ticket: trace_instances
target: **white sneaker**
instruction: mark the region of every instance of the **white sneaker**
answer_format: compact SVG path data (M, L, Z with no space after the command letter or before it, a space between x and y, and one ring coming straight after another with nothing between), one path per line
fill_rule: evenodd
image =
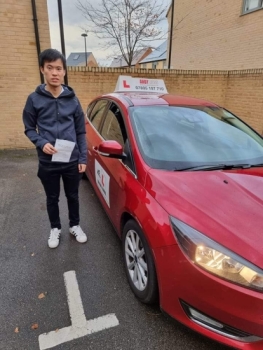
M60 236L61 230L62 229L54 228L50 230L50 236L48 240L48 244L49 248L54 248L58 247L59 243Z
M83 231L79 225L75 226L69 228L69 232L76 237L76 240L80 243L85 243L87 241L87 237L86 235Z

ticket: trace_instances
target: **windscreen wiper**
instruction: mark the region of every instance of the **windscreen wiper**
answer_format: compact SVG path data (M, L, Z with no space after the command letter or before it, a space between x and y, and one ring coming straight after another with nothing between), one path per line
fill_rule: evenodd
M257 164L252 164L251 167L263 167L263 163L259 163Z
M208 165L196 166L179 169L174 169L174 171L202 171L221 170L229 170L237 168L246 169L256 166L263 166L262 164L257 165L245 164L216 164L212 165Z

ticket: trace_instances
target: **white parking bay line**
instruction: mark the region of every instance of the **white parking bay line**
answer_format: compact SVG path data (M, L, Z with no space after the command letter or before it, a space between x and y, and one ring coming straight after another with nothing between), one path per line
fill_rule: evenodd
M51 348L64 343L83 337L87 335L113 327L118 326L119 324L118 320L114 314L108 314L110 315L103 316L96 319L91 320L87 321L85 326L80 328L71 326L60 329L57 331L53 331L46 334L41 334L39 337L39 344L40 350L50 349Z
M71 319L72 326L81 327L85 326L86 322L86 319L83 306L77 281L75 271L71 271L64 273L64 278L67 294L67 298L69 307L69 311Z
M110 314L91 320L86 320L82 302L78 285L76 277L75 271L70 271L65 273L64 272L64 277L71 320L72 325L58 330L47 333L41 334L39 337L39 346L41 350L49 349L56 346L93 333L117 326L120 324L115 314Z

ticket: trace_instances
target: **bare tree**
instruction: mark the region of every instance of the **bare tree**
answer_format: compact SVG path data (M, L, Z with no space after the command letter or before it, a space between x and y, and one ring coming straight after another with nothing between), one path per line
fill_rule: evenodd
M159 5L158 0L100 0L100 3L93 5L94 0L78 0L77 7L83 14L89 23L89 27L88 31L95 34L99 39L103 39L105 49L111 48L114 53L118 52L123 58L130 68L134 57L137 51L150 46L153 40L159 40L165 38L161 28L157 26L165 19L167 7L163 5Z

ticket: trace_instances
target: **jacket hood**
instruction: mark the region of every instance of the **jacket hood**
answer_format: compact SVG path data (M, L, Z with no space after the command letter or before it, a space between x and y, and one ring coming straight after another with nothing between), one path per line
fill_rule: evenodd
M75 95L75 94L74 90L70 87L63 84L62 85L63 89L64 89L62 93L58 96L58 98L67 97L74 97ZM41 95L43 95L49 97L53 97L51 93L45 89L46 84L41 84L36 88L35 92Z
M263 241L262 237L263 223L263 168L234 171L228 171L171 172L151 169L147 176L146 187L149 192L166 211L170 215L184 222L215 241L263 269Z

